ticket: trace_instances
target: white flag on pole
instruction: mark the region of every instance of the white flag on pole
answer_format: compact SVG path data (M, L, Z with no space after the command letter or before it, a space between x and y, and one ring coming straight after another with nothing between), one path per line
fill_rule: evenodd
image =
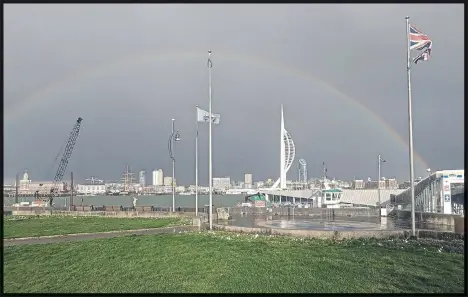
M208 123L210 118L210 116L209 112L199 108L197 108L197 116L198 122L204 122ZM214 114L213 112L212 117L212 123L215 124L219 124L220 122L220 114Z

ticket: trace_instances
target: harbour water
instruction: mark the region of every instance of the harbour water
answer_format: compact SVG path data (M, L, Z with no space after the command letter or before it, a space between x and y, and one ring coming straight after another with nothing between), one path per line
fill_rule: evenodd
M73 197L73 205L92 205L96 206L109 205L113 205L127 207L131 207L133 204L133 197L138 197L137 206L171 207L172 207L172 195L158 195L156 196L81 196ZM213 205L216 207L233 207L239 202L244 200L244 195L213 195ZM195 208L195 195L175 195L175 206L180 207ZM55 206L60 207L69 205L70 201L70 197L58 197L54 199ZM205 205L209 204L209 195L198 195L198 205L201 209ZM15 197L4 197L4 206L10 206L15 203ZM31 202L35 200L34 197L19 197L18 202Z

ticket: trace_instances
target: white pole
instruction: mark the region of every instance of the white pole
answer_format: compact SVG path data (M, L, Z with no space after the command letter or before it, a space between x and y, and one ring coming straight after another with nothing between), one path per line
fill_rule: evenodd
M413 148L412 113L411 88L411 77L410 72L411 66L410 43L410 36L409 15L406 18L407 42L407 74L408 96L408 109L409 131L409 148L410 170L410 180L411 202L411 208L412 230L412 236L414 237L416 236L415 215L415 202L414 175Z
M209 79L209 229L212 230L212 213L213 215L212 206L213 203L212 198L212 144L212 100L211 77L211 69L212 65L211 60L211 50L209 50L208 53L208 57Z
M378 203L379 209L381 206L381 197L380 188L381 172L381 157L379 154L378 159L379 157L378 162Z
M175 119L172 119L172 127L171 142L172 160L172 211L175 212L175 182L174 184L175 178L175 160L174 153L175 155L174 138L174 131Z
M195 168L196 166L195 173L195 215L198 216L198 104L196 107L196 132L195 151Z

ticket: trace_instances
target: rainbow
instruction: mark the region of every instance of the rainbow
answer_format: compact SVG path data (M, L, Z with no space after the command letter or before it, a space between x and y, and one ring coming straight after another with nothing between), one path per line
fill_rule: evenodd
M88 78L95 76L104 75L110 72L137 64L154 61L156 59L179 59L182 57L189 59L196 59L203 60L207 59L206 51L190 51L170 50L172 51L151 52L126 56L91 68L84 68L60 79L52 82L26 96L22 103L15 106L5 111L5 121L7 122L19 117L21 113L33 108L36 104L48 99L50 95ZM408 144L396 131L374 112L358 101L344 93L329 83L319 78L308 72L289 67L289 66L272 61L260 56L247 55L223 50L217 50L214 54L221 56L242 61L247 61L255 64L265 66L292 76L298 77L318 83L335 93L339 97L351 103L383 128L398 142L408 149ZM421 164L424 168L428 168L427 162L414 150L415 160Z

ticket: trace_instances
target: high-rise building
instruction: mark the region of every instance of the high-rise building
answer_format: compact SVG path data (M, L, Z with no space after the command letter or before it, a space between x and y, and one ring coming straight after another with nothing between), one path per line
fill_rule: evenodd
M164 178L162 169L158 169L153 171L153 185L156 186L160 186L164 185Z
M298 181L301 182L306 183L308 182L307 167L307 162L303 159L299 159L298 164Z
M165 176L163 182L164 186L171 186L172 184L172 177L168 176ZM174 180L174 185L176 181L177 180Z
M145 187L146 185L146 172L143 170L139 172L139 184L141 187Z
M252 188L253 181L253 177L252 174L247 173L246 175L245 173L244 180L245 188L248 189Z

